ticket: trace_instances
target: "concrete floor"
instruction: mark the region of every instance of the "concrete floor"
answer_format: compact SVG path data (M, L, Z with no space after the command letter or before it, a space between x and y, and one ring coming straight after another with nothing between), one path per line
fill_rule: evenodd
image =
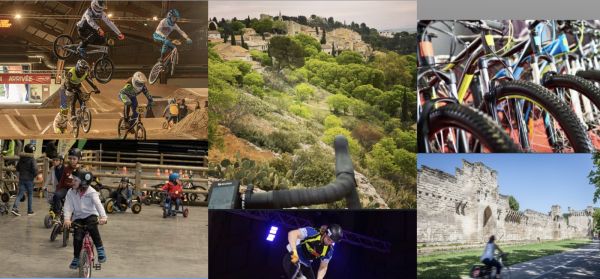
M92 272L93 277L208 277L208 211L207 207L190 207L190 214L187 219L180 215L175 218L162 219L162 208L157 205L143 206L140 215L135 215L129 211L119 214L110 214L107 225L100 226L100 231L107 253L108 261L102 265L102 270ZM72 234L67 247L61 248L62 238L50 243L49 239L51 231L43 226L43 218L47 214L48 206L45 199L34 198L33 209L36 215L15 217L11 214L0 216L0 277L78 277L77 271L67 268L73 256ZM26 203L20 203L20 212L27 212ZM11 207L14 198L10 202Z

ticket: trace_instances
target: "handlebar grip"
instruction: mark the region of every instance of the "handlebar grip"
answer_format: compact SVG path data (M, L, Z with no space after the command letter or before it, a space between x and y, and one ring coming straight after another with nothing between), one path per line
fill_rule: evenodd
M503 31L505 27L505 26L502 22L491 20L483 20L484 23L489 27L493 29L495 29L499 31Z

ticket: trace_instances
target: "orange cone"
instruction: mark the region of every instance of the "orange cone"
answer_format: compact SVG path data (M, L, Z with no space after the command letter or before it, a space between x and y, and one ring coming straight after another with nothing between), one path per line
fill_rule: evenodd
M122 172L125 174L127 174L127 167L125 166L123 166Z

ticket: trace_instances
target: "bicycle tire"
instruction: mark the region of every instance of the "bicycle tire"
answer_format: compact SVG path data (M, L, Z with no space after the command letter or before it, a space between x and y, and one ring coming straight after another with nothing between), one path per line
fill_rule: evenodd
M64 228L63 231L63 238L62 247L67 247L68 243L68 242L70 231L69 229Z
M482 144L494 153L515 153L520 152L519 148L501 128L488 116L479 111L473 109L469 107L458 104L448 104L431 111L428 123L430 134L426 135L428 140L438 131L444 128L452 127L456 127L469 132L479 139ZM419 139L419 152L425 152L425 147L423 139Z
M89 262L88 258L88 254L86 250L84 249L83 248L80 254L79 277L82 278L90 278L92 273L92 266L93 264ZM86 269L88 273L86 275Z
M84 133L88 133L90 131L92 122L92 115L90 110L87 107L83 110L82 115L82 125ZM86 119L87 116L87 121Z
M52 216L48 215L45 215L44 220L44 226L47 230L48 229L52 228Z
M58 223L54 225L51 232L50 241L53 242L55 241L58 234L59 228L60 230L60 226Z
M118 138L125 140L127 137L128 132L129 134L129 129L121 129L121 128L124 123L122 123L126 120L122 117L121 117L118 123Z
M555 75L549 75L547 79L545 79L542 85L552 90L558 88L564 88L576 91L587 98L600 112L600 88L596 87L592 82L584 78L578 76L561 74L557 74ZM600 145L596 147L600 150ZM593 134L593 131L588 132ZM598 121L597 119L594 120Z
M525 81L517 80L515 81L502 81L499 85L495 87L495 101L512 96L519 96L534 101L543 107L558 123L564 132L575 153L589 153L593 151L593 148L583 125L572 110L553 93L546 88L536 84Z
M136 140L140 140L145 141L146 139L146 131L142 123L141 122L136 126L135 131L135 138Z
M159 62L157 62L152 68L150 73L149 76L148 80L150 84L154 84L157 80L160 74L163 70L162 68L163 68L162 64Z
M97 60L94 64L94 76L97 81L103 84L105 84L111 81L113 73L114 73L114 65L112 61L108 58L106 57L101 57L101 58ZM98 75L101 74L101 76Z
M68 39L69 43L67 44L73 44L73 40L71 36L64 34L57 36L53 43L53 49L54 55L58 58L62 60L65 60L69 58L73 53L68 51L64 51L64 46L59 46L58 44L59 40L64 38ZM67 55L63 55L59 54L59 50L63 50L66 54Z

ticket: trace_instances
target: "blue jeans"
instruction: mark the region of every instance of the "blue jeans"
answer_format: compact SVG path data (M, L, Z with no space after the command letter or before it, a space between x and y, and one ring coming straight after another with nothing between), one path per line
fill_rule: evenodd
M124 94L119 93L119 99L123 102L125 106L129 106L129 108L126 112L126 116L125 114L124 117L128 118L130 126L134 123L138 116L137 108L138 106L138 102L137 97L130 97ZM131 111L131 117L129 117L129 111Z
M19 204L21 199L22 199L25 194L26 191L27 193L28 214L33 212L32 208L33 188L33 181L19 181L19 189L17 197L13 206L13 209L18 209Z
M155 42L159 42L163 44L161 50L161 56L162 58L164 54L171 50L175 48L175 47L171 41L165 37L162 36L157 33L153 33L153 38Z
M171 214L172 214L172 201L171 197L167 197L165 201L165 206L168 210L168 213ZM175 201L176 206L176 210L178 210L181 205L182 201L181 198L177 198Z
M497 271L497 274L500 274L501 272L502 267L500 263L495 259L485 259L481 262L488 266L495 266Z

